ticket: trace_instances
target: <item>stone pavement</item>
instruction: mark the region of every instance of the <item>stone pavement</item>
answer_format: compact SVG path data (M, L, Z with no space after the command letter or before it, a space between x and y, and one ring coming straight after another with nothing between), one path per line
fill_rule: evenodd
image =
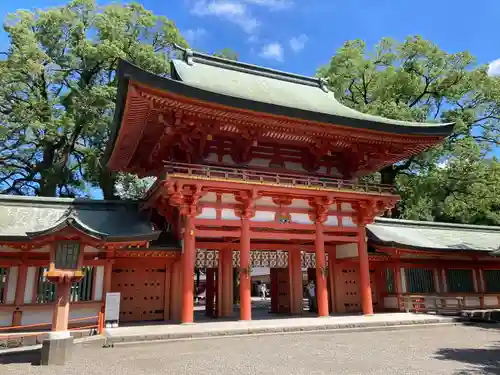
M469 374L500 375L500 325L491 324L486 327L459 325L440 325L431 329L417 328L402 330L365 331L339 334L325 331L280 335L260 335L237 337L225 337L209 340L187 340L151 343L147 345L121 346L106 349L86 348L75 350L73 360L65 366L45 368L36 366L36 353L17 353L0 357L0 375L97 375L108 374L131 375L188 375L192 374L243 375L410 375L462 375Z
M435 315L403 313L384 313L371 316L355 315L333 316L321 318L313 317L301 317L295 318L291 317L276 319L266 319L247 321L216 321L204 322L186 325L162 324L133 326L105 329L104 335L108 344L133 343L147 341L187 339L220 336L229 336L255 334L331 330L354 330L381 329L393 327L427 325L431 324L440 325L453 323L454 319Z

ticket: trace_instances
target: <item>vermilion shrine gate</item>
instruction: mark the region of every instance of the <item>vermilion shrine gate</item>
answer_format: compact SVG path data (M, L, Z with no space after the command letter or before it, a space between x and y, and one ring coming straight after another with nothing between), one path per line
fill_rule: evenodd
M297 313L302 311L302 290L301 254L306 251L315 253L318 316L327 316L330 310L340 311L349 303L339 288L328 288L328 279L335 277L337 260L347 258L354 261L352 270L360 295L363 314L373 314L370 268L364 227L398 201L392 187L357 182L357 178L417 154L439 142L452 131L453 124L422 124L387 119L358 112L339 104L322 80L263 68L184 50L182 59L173 60L170 78L159 77L124 62L120 62L118 95L114 132L108 148L109 166L112 170L159 177L150 190L143 208L149 211L159 227L171 226L172 232L182 243L180 262L172 265L170 309L185 324L193 321L195 249L218 250L217 287L213 283L213 271L208 272L207 295L217 294L218 316L232 314L233 254L238 253L240 320L251 320L251 251L287 252L288 266L274 276L280 286L275 293L282 311ZM131 261L120 260L114 265L122 270L114 289L130 300L124 285L141 284L145 273L155 270L147 265L141 271L135 259ZM142 308L130 306L134 320L141 309L145 319L153 319L160 307L136 290Z

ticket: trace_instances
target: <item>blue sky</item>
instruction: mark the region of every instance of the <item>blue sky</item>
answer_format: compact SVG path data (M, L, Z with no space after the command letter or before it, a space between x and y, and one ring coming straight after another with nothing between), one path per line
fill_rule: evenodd
M500 0L483 0L476 2L460 0L352 0L346 1L330 0L142 0L144 6L175 21L181 31L196 49L212 53L227 47L237 50L242 61L268 66L297 73L311 75L323 64L327 63L336 50L345 40L359 38L365 40L370 47L383 37L390 37L401 40L407 36L418 34L437 43L443 49L450 52L467 50L477 57L479 63L485 64L500 58L497 27L500 11ZM0 15L3 19L8 13L20 8L29 9L61 5L66 0L19 0L0 2ZM0 36L0 47L7 45L4 32ZM500 73L500 61L497 68Z

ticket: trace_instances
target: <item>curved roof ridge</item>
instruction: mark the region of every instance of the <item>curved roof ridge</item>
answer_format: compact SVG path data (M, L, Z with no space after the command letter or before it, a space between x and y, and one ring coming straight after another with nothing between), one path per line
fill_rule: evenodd
M93 238L102 239L108 235L106 233L102 233L86 225L74 215L72 211L67 214L65 213L58 222L56 222L52 225L44 229L39 230L25 233L30 239L56 233L68 227L71 227Z
M105 205L122 205L139 204L143 201L137 200L102 200L82 198L70 198L54 197L32 196L28 196L8 195L0 194L0 203L4 202L21 203L36 203L59 204L72 204L77 205L81 204L86 205L86 204Z
M464 229L473 230L479 230L496 231L500 232L500 226L475 225L469 224L453 223L439 222L423 221L409 220L377 217L373 223L367 225L380 224L392 224L404 226L414 226L434 228Z
M303 84L320 88L322 87L321 78L313 77L282 71L277 69L269 68L257 65L206 54L199 52L174 44L174 49L181 51L184 55L183 60L189 64L194 63L199 63L250 74L259 75L280 80Z

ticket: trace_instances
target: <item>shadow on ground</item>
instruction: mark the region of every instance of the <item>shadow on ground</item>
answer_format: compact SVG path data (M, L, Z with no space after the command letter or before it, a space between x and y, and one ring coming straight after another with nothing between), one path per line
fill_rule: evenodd
M500 375L500 343L489 347L479 348L443 348L438 350L435 354L435 358L440 360L460 362L468 365L467 368L462 371L455 373L455 375L475 374L490 375ZM482 323L464 322L463 325L483 329L485 330L485 334L490 330L496 330L500 331L500 323Z
M31 350L26 350L6 353L0 354L0 365L15 364L30 364L34 366L39 366L40 364L41 353L41 349L35 349Z

